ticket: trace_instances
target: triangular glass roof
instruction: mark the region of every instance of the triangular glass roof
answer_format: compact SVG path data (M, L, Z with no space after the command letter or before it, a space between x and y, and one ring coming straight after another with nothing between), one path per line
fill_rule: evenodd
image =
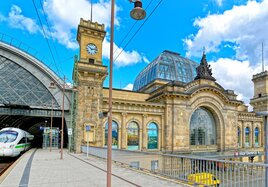
M185 58L181 56L177 53L165 50L153 61L144 69L141 71L135 80L133 88L133 91L138 91L153 81L157 79L160 79L170 81L174 81L174 80L186 83L193 81L197 74L196 72L196 68L197 68L199 64L189 59Z
M38 107L51 106L52 100L53 98L53 102L56 103L56 101L53 97L49 90L45 87L43 83L38 80L33 74L9 59L0 55L0 104L8 104L25 105L33 107Z

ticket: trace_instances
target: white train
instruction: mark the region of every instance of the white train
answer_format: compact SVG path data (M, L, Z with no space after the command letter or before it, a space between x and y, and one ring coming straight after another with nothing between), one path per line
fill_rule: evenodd
M23 130L16 128L4 128L0 130L0 157L15 157L28 150L31 146L31 142L34 138L34 136L27 132Z

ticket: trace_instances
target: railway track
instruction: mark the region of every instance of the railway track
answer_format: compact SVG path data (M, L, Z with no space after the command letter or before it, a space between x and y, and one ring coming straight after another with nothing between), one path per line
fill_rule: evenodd
M15 162L17 158L0 158L0 175L1 177L3 173Z

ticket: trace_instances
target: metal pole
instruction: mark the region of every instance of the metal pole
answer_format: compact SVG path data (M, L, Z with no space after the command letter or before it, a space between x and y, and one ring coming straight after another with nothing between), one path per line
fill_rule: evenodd
M91 3L91 20L90 18L91 22L93 22L92 17L92 9L93 11L92 4L93 6L92 1L94 0L91 0L90 5Z
M89 144L88 146L89 142L88 137L88 132L86 132L87 134L87 158L88 156L88 148Z
M70 153L70 147L71 143L70 145L71 141L71 136L70 135L68 136L69 140L68 146L69 144L68 149L68 153Z
M268 133L267 129L268 131L267 125L268 127L267 120L267 116L264 116L264 124L265 138L264 136L265 142L265 187L268 187L268 165L267 167L268 163Z
M63 94L62 103L62 120L61 135L61 149L60 153L61 151L61 155L60 159L63 159L63 145L64 131L64 102L65 88L65 75L64 77L63 89L62 94Z
M50 133L50 151L51 153L52 145L52 130L53 116L53 98L52 96L52 100L51 111L51 120Z
M111 187L111 169L112 143L112 87L113 69L113 52L114 34L114 8L115 0L111 0L111 26L110 45L110 64L109 83L109 102L108 121L108 132L107 151L107 187Z

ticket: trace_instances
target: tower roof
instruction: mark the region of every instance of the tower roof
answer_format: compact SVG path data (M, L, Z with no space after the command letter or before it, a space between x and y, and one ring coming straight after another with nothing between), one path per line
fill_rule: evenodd
M196 68L197 72L197 77L196 75L195 80L202 79L206 79L214 81L216 81L216 80L212 75L212 71L210 67L210 64L209 66L206 59L206 55L204 51L203 54L200 65Z
M173 52L165 50L153 61L139 73L135 80L133 90L135 91L139 91L139 90L147 85L157 79L160 79L170 81L179 81L185 83L191 82L195 78L196 74L197 76L196 69L199 65L195 62L182 56L178 53Z

